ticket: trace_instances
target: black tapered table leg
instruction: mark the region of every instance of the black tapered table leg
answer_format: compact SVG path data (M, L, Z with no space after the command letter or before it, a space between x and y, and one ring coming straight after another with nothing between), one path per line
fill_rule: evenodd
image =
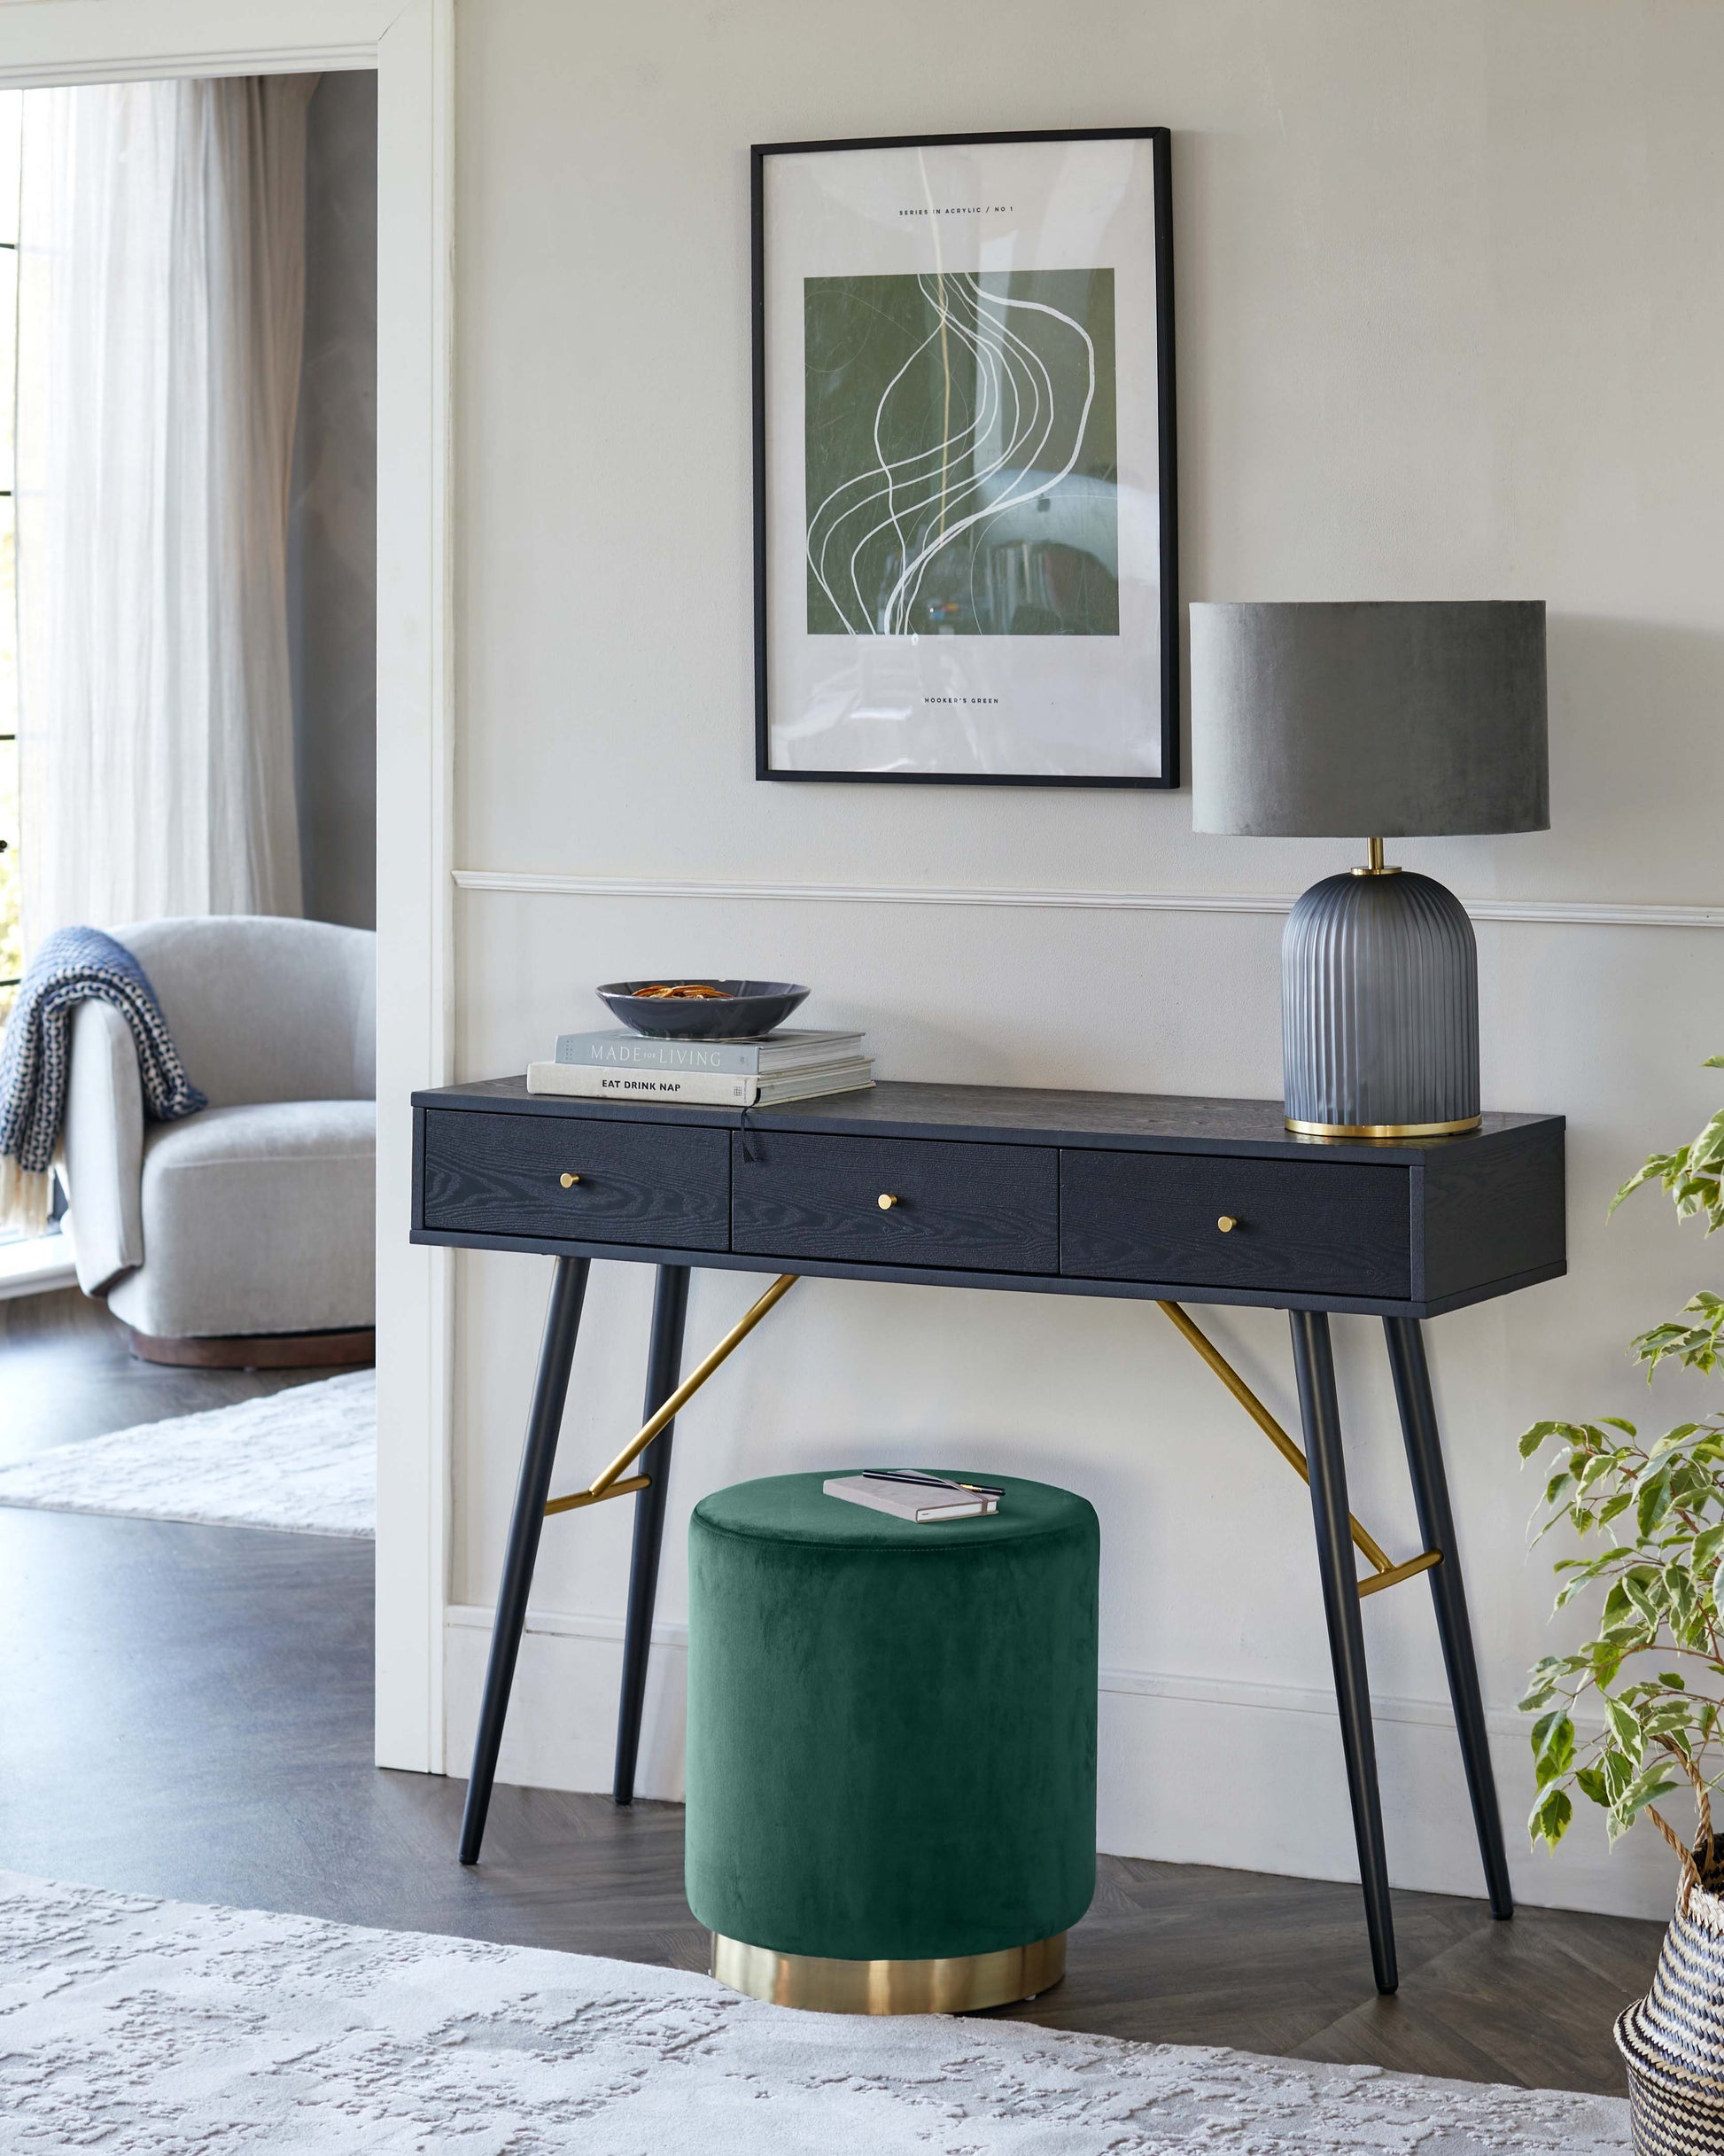
M514 1506L460 1834L459 1862L470 1865L478 1859L549 1488L589 1267L586 1258L558 1257L556 1261Z
M1327 1315L1322 1312L1289 1312L1302 1421L1306 1440L1318 1561L1374 1973L1378 1992L1393 1993L1399 1983L1357 1577L1353 1553L1345 1462Z
M613 1779L613 1802L621 1806L633 1802L675 1426L673 1420L656 1437L641 1458L638 1470L650 1477L648 1486L636 1495L621 1689ZM687 1266L666 1265L657 1271L642 1420L649 1420L680 1382L680 1366L690 1275Z
M1419 1527L1425 1548L1441 1551L1443 1561L1427 1573L1493 1916L1506 1919L1513 1915L1513 1899L1493 1766L1426 1356L1418 1320L1386 1316L1384 1325Z

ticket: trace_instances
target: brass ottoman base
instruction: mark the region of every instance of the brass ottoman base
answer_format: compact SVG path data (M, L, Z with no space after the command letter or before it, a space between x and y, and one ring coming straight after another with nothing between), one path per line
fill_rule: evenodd
M1021 1947L968 1956L921 1959L850 1960L781 1953L712 1934L711 1973L718 1981L745 1995L769 2003L813 2011L855 2014L959 2013L1030 1998L1061 1981L1066 1970L1067 1934L1061 1933Z

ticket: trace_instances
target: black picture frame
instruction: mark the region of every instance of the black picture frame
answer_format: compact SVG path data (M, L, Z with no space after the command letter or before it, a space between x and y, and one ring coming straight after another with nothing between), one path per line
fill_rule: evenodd
M756 775L758 781L812 783L1034 787L1176 791L1181 784L1177 424L1170 130L1163 126L847 138L755 144L750 149L753 537ZM774 767L772 762L769 686L765 160L780 155L999 144L1065 144L1116 140L1144 141L1150 145L1153 189L1155 346L1157 357L1161 769L1155 775L1118 775L837 770Z

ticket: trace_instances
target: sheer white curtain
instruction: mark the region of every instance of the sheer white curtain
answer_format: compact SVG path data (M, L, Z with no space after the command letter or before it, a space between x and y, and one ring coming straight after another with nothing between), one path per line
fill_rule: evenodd
M212 912L299 914L301 903L285 598L288 502L303 322L306 108L315 76L136 83L28 92L25 99L20 273L18 509L22 846L27 950L54 927Z

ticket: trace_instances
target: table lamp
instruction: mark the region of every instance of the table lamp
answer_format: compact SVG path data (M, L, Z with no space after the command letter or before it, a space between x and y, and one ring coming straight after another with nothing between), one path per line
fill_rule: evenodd
M1194 829L1208 834L1352 837L1366 844L1365 864L1314 884L1293 907L1281 946L1285 1115L1291 1132L1323 1138L1400 1138L1464 1132L1479 1123L1477 960L1472 927L1457 899L1434 880L1385 863L1383 840L1400 837L1525 832L1549 828L1544 603L1194 603L1190 607Z

